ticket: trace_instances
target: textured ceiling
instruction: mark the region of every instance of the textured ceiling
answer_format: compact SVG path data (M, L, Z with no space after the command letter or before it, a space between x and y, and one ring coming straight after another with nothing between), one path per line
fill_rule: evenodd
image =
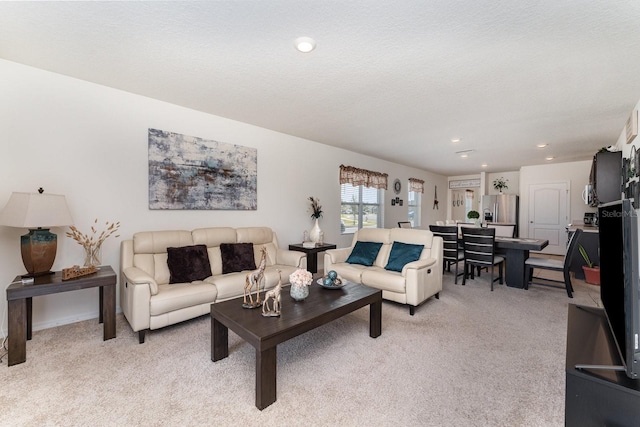
M615 143L640 95L640 0L574 1L541 0L533 2L484 0L269 1L161 2L0 2L0 58L36 67L384 159L447 175L516 170L522 166L545 163L545 156L555 156L554 163L590 159L598 148ZM301 35L315 38L317 49L304 55L293 49L293 40ZM464 150L473 150L465 160L454 153ZM535 148L538 143L549 143L546 149Z

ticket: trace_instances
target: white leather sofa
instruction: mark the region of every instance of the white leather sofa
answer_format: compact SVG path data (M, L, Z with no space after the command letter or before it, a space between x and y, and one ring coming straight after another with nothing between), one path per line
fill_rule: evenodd
M252 243L256 267L260 263L263 247L267 249L266 266L264 274L265 289L274 288L278 281L277 269L281 270L282 283L287 285L289 275L299 268L306 269L306 257L304 253L279 248L276 235L269 227L229 228L203 228L190 231L179 230L141 232L134 234L133 239L122 241L120 263L120 302L123 313L134 331L139 333L139 342L143 344L146 331L156 329L207 314L211 304L242 296L248 271L234 272L223 274L223 262L220 247L221 243ZM191 282L170 284L167 248L189 246L206 244L211 272L209 277Z
M441 237L435 236L429 230L396 228L390 229L379 229L365 228L360 230L354 235L351 247L341 248L326 251L324 257L324 267L325 271L335 270L341 277L349 281L366 285L383 291L383 298L403 304L409 305L411 315L414 315L415 308L432 296L439 298L439 293L442 289L443 242ZM398 242L415 245L425 245L418 259L403 266L401 272L385 270L389 259L393 242ZM369 266L346 262L358 241L365 242L378 242L382 244L373 265Z

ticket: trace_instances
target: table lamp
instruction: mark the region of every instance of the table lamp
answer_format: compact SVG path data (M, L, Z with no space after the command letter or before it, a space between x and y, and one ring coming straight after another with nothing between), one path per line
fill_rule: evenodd
M29 193L13 192L4 208L0 213L0 225L30 229L29 233L21 236L21 252L24 265L28 273L25 277L32 277L51 274L50 270L54 262L57 249L57 236L49 231L49 228L54 227L73 225L73 221L64 195L45 194L43 189L39 188L37 193Z

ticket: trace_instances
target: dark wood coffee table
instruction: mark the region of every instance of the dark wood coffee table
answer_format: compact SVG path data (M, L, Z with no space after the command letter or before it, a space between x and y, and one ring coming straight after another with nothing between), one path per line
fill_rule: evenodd
M227 357L229 353L228 346L228 329L230 329L254 347L256 352L256 385L255 406L261 410L276 401L276 348L279 344L363 307L369 304L370 318L370 337L375 338L381 335L382 291L349 282L340 289L325 289L314 282L311 287L309 296L303 302L296 302L289 295L289 287L284 287L281 295L282 312L280 317L262 317L260 309L242 309L242 298L227 301L211 305L211 317L212 321L211 358L215 362Z

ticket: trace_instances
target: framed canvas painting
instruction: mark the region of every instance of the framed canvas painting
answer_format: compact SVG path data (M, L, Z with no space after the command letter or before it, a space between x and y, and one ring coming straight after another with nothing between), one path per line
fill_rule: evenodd
M157 210L257 210L257 149L154 129L149 129L148 136L149 164L149 209Z

